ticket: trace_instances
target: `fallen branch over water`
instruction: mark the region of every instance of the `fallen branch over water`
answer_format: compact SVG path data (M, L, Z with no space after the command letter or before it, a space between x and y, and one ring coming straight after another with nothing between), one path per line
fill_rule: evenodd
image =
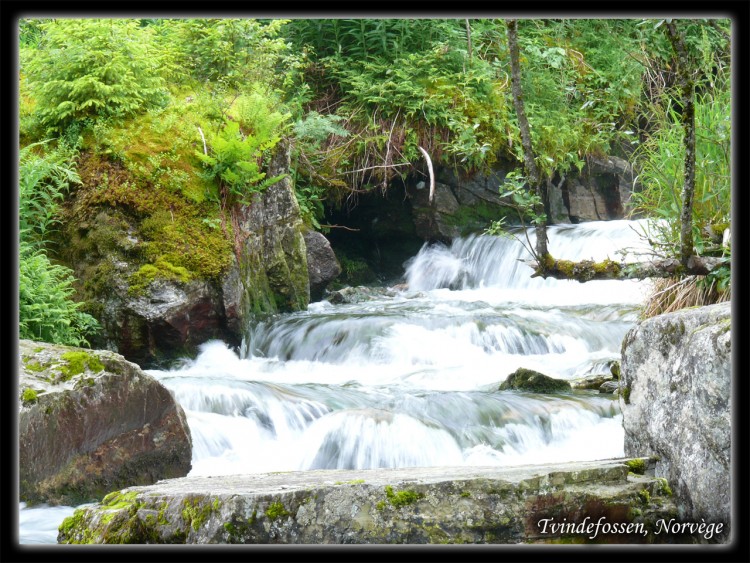
M591 260L584 260L576 262L568 260L556 259L547 253L543 265L534 260L529 261L521 260L535 271L531 277L537 277L575 280L581 282L595 280L663 278L686 275L706 275L721 266L730 264L730 258L690 256L686 266L682 265L678 259L664 259L645 262L637 262L633 263L617 262L609 259L599 262Z

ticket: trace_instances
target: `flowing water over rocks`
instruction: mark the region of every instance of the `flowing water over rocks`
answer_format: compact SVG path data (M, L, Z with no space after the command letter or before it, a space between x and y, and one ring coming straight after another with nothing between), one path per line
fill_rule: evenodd
M480 236L456 239L451 246L427 245L405 265L406 289L377 292L355 303L314 302L306 311L275 316L250 326L239 354L218 340L205 343L198 357L172 369L147 371L170 389L186 414L194 442L191 477L321 469L368 469L449 466L510 466L605 459L624 456L622 418L617 401L595 391L583 390L547 395L497 390L507 376L522 366L565 381L608 372L611 361L619 360L622 338L635 323L648 281L595 281L584 283L529 278L533 270L518 260L530 258L520 239ZM614 221L554 227L549 230L550 252L559 259L616 259L618 250L645 248L637 233L638 221Z

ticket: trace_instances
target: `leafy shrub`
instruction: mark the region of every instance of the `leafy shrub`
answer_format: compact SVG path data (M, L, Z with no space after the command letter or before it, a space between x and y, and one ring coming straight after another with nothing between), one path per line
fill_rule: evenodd
M19 338L28 339L73 346L88 345L87 337L93 335L99 328L98 322L90 315L80 310L81 304L72 300L74 278L70 269L51 263L45 252L22 240L19 249Z
M58 149L41 155L40 152L46 143L36 143L22 148L19 152L19 228L21 235L27 242L41 245L47 241L47 237L57 222L57 213L59 204L63 199L71 184L80 183L78 175L72 163L74 155L70 150Z
M40 154L33 151L41 149L44 144L39 143L22 148L19 155L19 225L20 231L19 266L19 337L23 338L76 346L88 344L86 337L93 334L100 326L92 316L79 310L82 304L72 301L74 278L70 269L51 263L44 247L47 237L56 221L59 203L71 184L80 181L71 161L73 157L71 153L62 149Z
M290 116L274 110L271 97L260 89L255 89L248 93L240 95L230 109L228 116L217 133L207 135L209 154L198 151L194 152L207 169L207 177L218 182L223 198L232 197L239 201L247 201L247 196L261 191L282 179L283 175L267 178L263 168L263 160L281 139L280 133L282 125Z
M222 83L225 87L234 88L260 80L270 82L277 66L288 50L288 45L278 34L288 20L271 20L266 22L245 18L228 18L224 19L199 19L165 20L158 25L159 41L165 50L174 50L176 63L200 81L209 81L213 83Z
M104 117L120 117L134 114L145 108L163 104L167 96L164 80L160 74L161 65L168 62L163 55L152 48L151 33L148 28L140 28L136 20L118 19L59 19L42 22L39 26L43 34L38 47L31 55L25 69L31 89L38 102L36 110L41 121L50 130L60 133L70 124L89 118L95 120Z

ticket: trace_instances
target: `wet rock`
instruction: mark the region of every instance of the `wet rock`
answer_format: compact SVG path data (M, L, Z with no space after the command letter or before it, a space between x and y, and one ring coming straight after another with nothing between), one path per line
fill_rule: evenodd
M306 249L308 272L310 291L310 301L313 302L321 300L329 283L337 278L342 270L327 238L319 232L308 230L303 233Z
M609 381L602 384L598 389L599 393L606 394L613 394L619 391L619 381Z
M351 304L365 302L387 297L392 297L397 294L398 290L394 288L359 286L347 287L334 291L328 293L326 300L333 304Z
M164 386L119 355L108 351L96 351L22 340L19 344L19 453L20 501L73 505L99 500L108 492L127 486L152 484L158 480L184 476L191 470L192 442L184 412Z
M590 390L592 389L597 390L601 388L603 384L614 380L613 376L609 375L593 375L570 381L571 389L577 389Z
M452 467L358 470L327 470L170 479L151 486L129 488L109 496L98 505L79 509L60 526L58 543L312 544L545 543L694 543L695 537L658 533L658 521L677 517L664 482L649 476L630 473L624 459L603 461L515 467ZM629 532L601 533L553 530L548 524L570 522L586 525L602 519L610 524L633 525Z
M536 371L523 368L519 368L507 377L499 386L499 390L515 390L539 393L553 393L571 391L571 386L568 381L552 378Z
M623 159L612 156L601 158L591 156L587 159L587 163L580 175L571 175L560 187L567 205L570 222L575 223L586 221L620 219L624 218L630 209L630 200L633 190L635 176L632 166Z
M241 312L240 318L245 320L256 314L298 311L306 308L310 299L310 289L305 241L303 235L304 227L291 180L288 176L290 157L290 147L282 142L276 148L268 169L268 177L288 175L262 192L253 195L249 204L239 208L236 215L237 261L239 275L229 274L240 286L236 292L239 296L239 304L231 304Z
M620 404L623 414L626 455L656 455L655 475L669 480L683 515L690 518L729 524L731 503L730 455L732 446L731 435L732 430L730 403L732 396L731 365L731 303L725 303L704 307L688 309L647 319L629 331L623 342Z

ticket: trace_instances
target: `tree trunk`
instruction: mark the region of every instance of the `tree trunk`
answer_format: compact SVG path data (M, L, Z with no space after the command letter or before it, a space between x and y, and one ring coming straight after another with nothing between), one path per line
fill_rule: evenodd
M665 25L669 39L677 57L677 79L680 90L682 109L681 121L684 131L685 161L684 168L684 181L681 194L682 204L680 217L681 225L680 250L680 261L685 267L693 252L693 241L692 220L693 198L695 186L695 124L694 83L690 72L691 67L686 47L682 35L676 28L674 22L667 21Z
M536 192L539 202L534 207L533 211L536 217L540 217L545 213L544 194L534 156L528 120L525 113L522 90L517 37L517 20L511 19L506 22L508 34L508 43L511 67L511 87L514 106L517 116L524 155L524 162L530 188ZM542 265L546 263L545 258L548 254L547 245L546 222L537 220L535 224L536 243L535 248L535 257L538 263Z

